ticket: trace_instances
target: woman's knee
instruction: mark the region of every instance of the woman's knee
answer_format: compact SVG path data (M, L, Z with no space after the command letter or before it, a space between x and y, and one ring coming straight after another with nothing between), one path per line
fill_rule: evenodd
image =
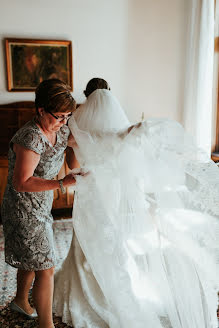
M19 268L17 271L17 275L20 276L25 277L34 276L35 272L34 274L34 271L30 271L24 270Z
M35 271L35 278L38 279L46 279L53 278L54 274L54 269L55 269L53 266L52 268L44 270Z

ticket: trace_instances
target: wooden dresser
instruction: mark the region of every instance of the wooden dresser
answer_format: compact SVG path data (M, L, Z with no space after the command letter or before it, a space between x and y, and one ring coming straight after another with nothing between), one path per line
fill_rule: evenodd
M4 192L7 181L8 167L8 162L7 158L8 148L9 142L18 129L21 127L35 115L35 109L34 102L27 101L23 102L17 102L9 104L0 105L0 202L1 204ZM62 194L60 189L54 191L54 196L53 209L59 209L72 208L74 191L72 187L68 187L65 194ZM69 171L65 160L64 163L56 179L59 179L65 176Z
M214 152L211 154L211 158L214 162L219 163L219 152Z

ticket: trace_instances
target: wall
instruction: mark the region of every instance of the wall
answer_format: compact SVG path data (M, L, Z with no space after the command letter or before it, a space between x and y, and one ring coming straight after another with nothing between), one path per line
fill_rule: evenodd
M135 111L130 112L130 117L140 119L141 112L145 112L145 117L169 117L181 121L182 117L184 73L185 47L186 25L186 0L168 0L164 1L160 0L153 1L149 0L138 0L136 1L130 1L129 12L129 25L128 56L126 59L126 74L127 78L126 91L130 98L130 110L135 107Z
M68 39L73 41L74 97L79 102L84 101L83 92L88 80L95 76L100 76L109 81L112 91L119 99L126 111L131 121L139 121L143 111L145 117L156 116L170 117L180 121L182 114L183 80L184 76L186 9L184 0L91 0L42 0L34 1L28 0L10 1L0 0L0 39L7 37L18 37L56 39ZM0 103L34 99L34 94L25 92L19 93L7 92L5 76L4 47L3 41L0 45Z

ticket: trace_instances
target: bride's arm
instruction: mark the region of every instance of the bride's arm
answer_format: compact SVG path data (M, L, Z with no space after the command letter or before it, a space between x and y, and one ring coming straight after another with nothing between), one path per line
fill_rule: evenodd
M141 127L143 122L139 122L135 124L130 126L124 130L117 132L94 132L92 133L92 137L99 139L99 138L103 139L110 138L116 138L123 139L128 136L128 135L133 129L137 129Z
M125 131L121 132L118 133L119 138L124 139L133 129L133 128L137 129L135 128L140 128L142 126L142 122L138 122L140 123L137 123L133 125L132 125L127 129Z

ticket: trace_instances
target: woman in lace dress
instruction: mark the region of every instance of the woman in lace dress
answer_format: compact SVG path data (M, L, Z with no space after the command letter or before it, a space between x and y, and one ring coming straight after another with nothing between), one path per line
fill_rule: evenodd
M2 214L5 242L5 259L8 264L18 269L17 274L17 292L14 300L11 304L11 309L25 314L31 318L37 316L28 301L28 293L34 278L33 293L33 298L39 319L39 327L44 328L53 328L52 313L53 275L55 263L55 257L53 241L52 218L51 211L53 200L53 190L71 185L75 183L75 178L71 173L59 181L53 179L58 173L64 161L64 151L68 144L70 132L66 124L76 106L75 102L66 84L57 79L44 80L36 90L36 116L22 127L14 136L10 142L9 149L9 167L8 180L4 195L2 206Z

